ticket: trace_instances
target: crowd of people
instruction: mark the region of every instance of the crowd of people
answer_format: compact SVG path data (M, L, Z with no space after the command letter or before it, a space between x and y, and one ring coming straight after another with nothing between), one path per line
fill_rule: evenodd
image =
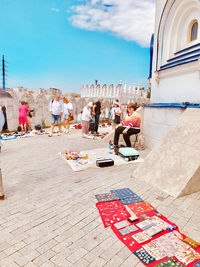
M117 153L118 147L119 138L122 133L124 140L127 147L131 147L130 135L137 135L140 131L140 116L136 111L138 107L137 104L129 103L127 106L126 112L124 111L122 106L119 102L119 100L116 100L108 106L103 103L103 99L101 98L94 103L90 102L86 105L78 116L77 123L82 125L82 137L84 137L91 132L96 135L98 135L99 124L100 118L102 112L108 116L108 120L112 121L113 126L115 130L114 135L114 140L113 140L115 152ZM51 132L49 136L53 136L55 126L58 126L59 131L58 135L62 134L62 125L64 128L64 133L69 133L70 121L74 121L73 110L73 106L71 102L64 96L61 100L61 95L57 95L49 104L49 111L51 115ZM27 126L32 129L31 117L34 110L30 110L28 103L22 100L19 110L19 124L22 131L26 130Z

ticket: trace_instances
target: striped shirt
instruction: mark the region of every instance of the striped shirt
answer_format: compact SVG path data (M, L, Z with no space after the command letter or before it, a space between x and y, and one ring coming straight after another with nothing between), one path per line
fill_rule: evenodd
M130 112L125 119L121 124L124 126L129 127L138 128L139 130L141 121L140 115L136 112L134 112L131 116Z

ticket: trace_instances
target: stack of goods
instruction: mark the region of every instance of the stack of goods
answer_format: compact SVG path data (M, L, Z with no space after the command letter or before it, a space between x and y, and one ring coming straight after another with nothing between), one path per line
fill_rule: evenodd
M88 157L88 155L84 153L80 153L80 151L75 151L68 150L64 151L64 156L66 160L72 160L87 159Z
M116 235L142 263L148 266L167 266L193 266L200 267L200 243L197 242L179 232L178 227L161 214L150 204L144 201L129 188L122 188L124 189L111 190L111 193L96 195L97 202L96 206L98 209L105 228L111 226L111 228Z
M76 125L72 126L76 129L82 129L82 124L78 124Z
M6 133L1 135L0 136L0 140L11 140L16 139L18 135L14 133Z
M96 136L97 139L102 139L109 134L107 133L109 132L104 132L106 133L98 133Z

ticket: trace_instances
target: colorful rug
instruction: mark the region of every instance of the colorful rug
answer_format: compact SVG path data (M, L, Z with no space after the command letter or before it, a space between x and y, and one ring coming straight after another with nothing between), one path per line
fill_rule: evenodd
M190 238L179 232L178 227L161 214L157 212L155 208L145 201L126 205L138 216L138 220L132 223L127 220L130 216L122 202L122 200L130 198L136 195L133 191L128 188L122 188L124 189L111 190L111 194L97 195L106 202L100 202L96 204L105 227L111 226L111 228L120 241L124 243L132 253L134 253L142 263L149 267L157 266L159 267L178 266L200 267L200 244ZM110 201L108 196L112 199L116 195L122 199L114 201Z

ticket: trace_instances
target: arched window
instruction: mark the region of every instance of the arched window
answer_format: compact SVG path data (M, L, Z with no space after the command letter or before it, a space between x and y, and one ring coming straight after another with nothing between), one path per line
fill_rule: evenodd
M197 40L198 34L198 22L196 21L194 21L191 27L190 36L190 41L192 41Z

